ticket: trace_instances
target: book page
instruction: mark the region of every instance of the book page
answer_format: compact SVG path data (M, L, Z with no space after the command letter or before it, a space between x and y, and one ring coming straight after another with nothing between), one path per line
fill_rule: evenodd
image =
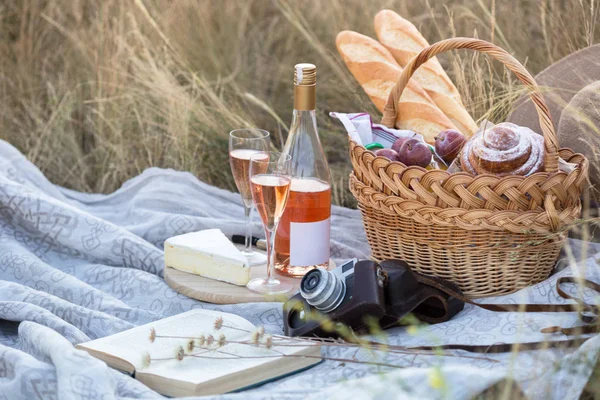
M206 336L212 334L217 340L221 333L226 334L229 340L240 340L247 339L255 328L250 322L241 317L231 314L218 311L195 309L190 311L137 327L116 334L79 345L79 348L88 349L110 354L131 363L138 370L142 369L144 356L149 353L153 359L174 357L179 346L186 347L190 339L184 338L156 338L153 344L149 339L151 328L155 329L157 335L186 337L184 336L198 337L202 334ZM221 316L226 326L241 329L237 330L225 327L218 331L214 331L214 321ZM151 368L146 368L145 372Z

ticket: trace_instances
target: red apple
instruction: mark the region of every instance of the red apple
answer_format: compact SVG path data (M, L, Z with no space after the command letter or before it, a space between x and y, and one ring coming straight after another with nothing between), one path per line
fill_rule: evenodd
M385 148L383 149L379 149L374 152L378 156L385 157L391 160L392 161L398 161L399 159L398 154L399 153L394 150L389 148Z
M407 136L404 136L396 139L391 148L397 152L399 153L401 148L402 144L409 139L414 138L416 135L416 133L411 131L411 135Z
M423 167L427 167L431 163L432 159L432 154L428 146L423 142L417 139L412 138L404 142L399 153L400 161L408 166L415 165Z
M435 139L435 148L437 155L443 159L448 164L454 160L466 142L465 136L460 132L453 129L441 131Z

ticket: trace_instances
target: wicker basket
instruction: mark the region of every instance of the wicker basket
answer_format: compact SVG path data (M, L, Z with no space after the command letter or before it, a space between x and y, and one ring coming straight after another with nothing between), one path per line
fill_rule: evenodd
M435 55L450 49L471 49L482 52L499 60L526 85L538 112L545 142L544 171L527 177L513 176L474 175L462 172L452 174L442 170L430 170L387 160L350 141L350 152L353 169L350 179L350 189L358 201L368 239L374 258L380 260L399 258L405 260L418 272L447 279L455 283L470 297L477 297L506 294L548 278L566 238L565 228L579 218L581 211L580 197L587 174L588 162L585 157L568 149L559 149L548 109L533 78L519 62L504 50L488 42L467 38L455 38L438 42L425 49L407 65L392 92L385 109L382 124L392 128L396 119L396 106L404 88L417 68ZM577 165L571 173L558 171L558 157Z

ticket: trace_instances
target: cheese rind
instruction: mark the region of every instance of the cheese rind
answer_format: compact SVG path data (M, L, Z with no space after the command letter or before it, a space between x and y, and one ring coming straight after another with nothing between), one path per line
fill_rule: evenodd
M189 233L166 239L164 247L165 266L206 277L242 286L246 285L250 279L250 270L246 258L219 229L209 229L201 231Z

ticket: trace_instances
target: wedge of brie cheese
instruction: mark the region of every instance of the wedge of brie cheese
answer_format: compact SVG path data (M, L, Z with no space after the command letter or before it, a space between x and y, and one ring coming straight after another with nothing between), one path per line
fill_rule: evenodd
M218 229L209 229L168 238L165 242L164 248L165 266L217 280L239 285L246 285L250 279L250 270L246 258L224 234Z

